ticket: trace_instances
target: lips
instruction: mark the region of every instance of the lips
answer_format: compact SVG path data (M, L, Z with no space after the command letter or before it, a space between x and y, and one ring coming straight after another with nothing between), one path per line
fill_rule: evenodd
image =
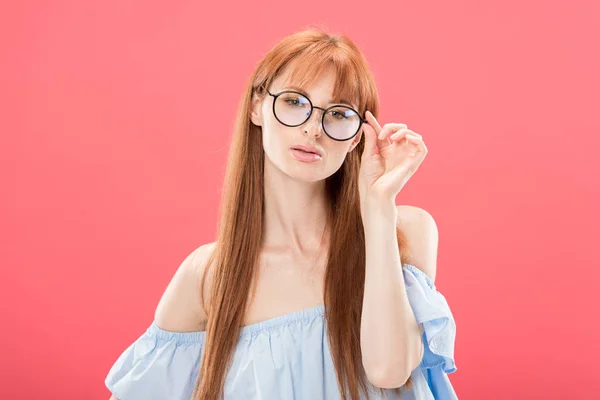
M321 157L322 157L322 152L320 151L316 148L312 146L299 145L293 146L292 149L298 150L307 153L315 154Z
M291 156L297 160L302 162L313 163L319 162L319 161L323 159L318 154L314 153L291 148L290 151Z

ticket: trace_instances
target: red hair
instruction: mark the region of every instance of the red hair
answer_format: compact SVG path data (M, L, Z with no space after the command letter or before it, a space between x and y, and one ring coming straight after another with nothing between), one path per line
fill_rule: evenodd
M309 87L326 67L333 67L336 75L333 97L350 99L357 105L361 116L369 109L377 118L379 107L378 94L373 76L364 57L355 44L344 35L331 35L318 29L307 29L286 37L276 44L258 64L242 97L234 129L220 209L220 220L216 246L202 279L203 290L207 271L211 268L212 282L207 311L206 335L200 371L194 392L194 399L217 400L222 396L227 370L235 350L247 305L247 300L254 284L263 227L264 185L264 153L260 128L250 121L252 95L265 96L265 91L286 65L290 67L290 83L300 87ZM363 137L356 148L348 154L340 169L326 180L326 197L328 205L328 225L331 237L326 270L324 296L328 339L341 393L344 400L358 400L360 390L366 397L368 383L361 359L361 350L359 337L365 276L365 241L360 209L357 179L364 145ZM401 230L397 227L398 245L402 260L408 256L405 238ZM410 378L404 386L409 389L412 385Z

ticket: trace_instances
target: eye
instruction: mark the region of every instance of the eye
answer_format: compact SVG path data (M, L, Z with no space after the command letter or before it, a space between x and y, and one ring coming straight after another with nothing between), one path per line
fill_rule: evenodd
M288 98L284 100L287 104L295 106L299 105L300 103L298 99Z
M281 101L287 105L288 106L296 108L297 107L305 107L309 106L310 102L309 103L308 99L303 96L297 94L291 93L287 93L289 94L285 94L281 97Z
M338 110L332 110L328 113L336 119L340 120L347 119L346 112Z

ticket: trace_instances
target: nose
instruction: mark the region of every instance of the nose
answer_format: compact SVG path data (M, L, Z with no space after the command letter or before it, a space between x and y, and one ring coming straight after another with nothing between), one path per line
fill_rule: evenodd
M313 107L312 113L309 118L304 124L304 128L303 129L306 134L311 134L317 138L323 135L322 116L321 113L325 110L318 107Z

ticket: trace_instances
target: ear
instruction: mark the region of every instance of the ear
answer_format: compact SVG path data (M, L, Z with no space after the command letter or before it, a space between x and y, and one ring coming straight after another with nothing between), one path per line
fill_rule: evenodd
M251 120L254 125L258 126L262 126L263 121L262 120L262 114L261 110L262 104L262 100L258 95L254 94L253 94L252 98L251 111Z
M348 150L348 152L351 152L357 146L361 139L363 134L363 128L361 128L358 134L354 137Z

